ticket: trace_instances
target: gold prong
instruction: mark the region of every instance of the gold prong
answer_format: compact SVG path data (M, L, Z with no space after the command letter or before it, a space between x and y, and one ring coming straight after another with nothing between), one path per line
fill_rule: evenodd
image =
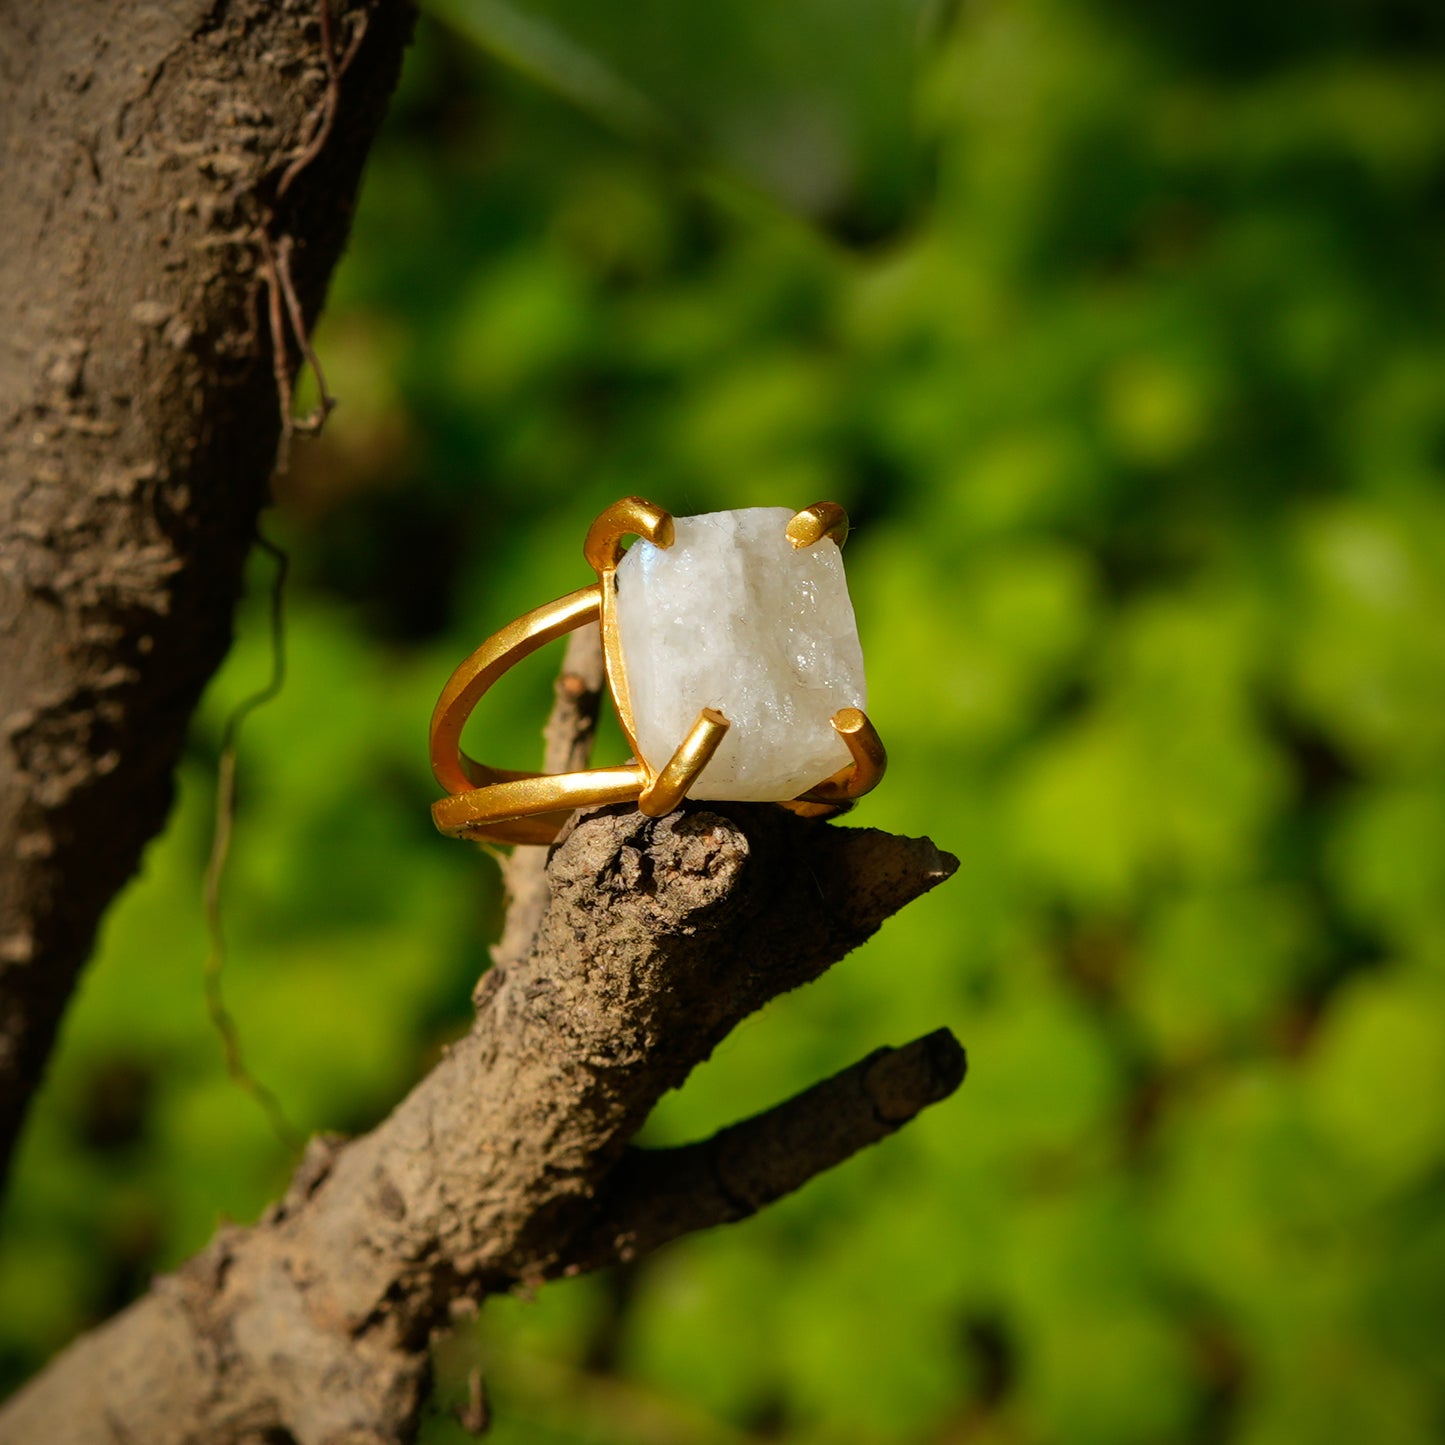
M584 544L584 556L600 576L616 568L622 554L621 541L626 535L635 535L666 549L674 544L674 527L672 514L641 497L623 498L606 508L591 525Z
M587 560L597 573L601 595L599 619L608 681L618 721L634 753L638 752L617 618L616 599L616 570L622 556L621 540L631 534L662 548L672 547L676 538L672 514L641 497L623 498L603 511L591 525L583 548Z
M650 817L662 817L677 807L715 754L730 726L728 719L721 713L711 708L704 708L683 741L653 781L642 790L638 802L639 811Z
M824 500L795 514L786 527L786 534L793 547L798 549L814 545L825 537L829 537L841 548L845 543L849 530L849 520L846 510L838 503Z
M873 789L881 781L887 766L886 751L874 727L861 709L848 707L840 710L831 719L832 725L847 747L852 760L849 765L802 795L801 801L820 803L840 803L860 797Z

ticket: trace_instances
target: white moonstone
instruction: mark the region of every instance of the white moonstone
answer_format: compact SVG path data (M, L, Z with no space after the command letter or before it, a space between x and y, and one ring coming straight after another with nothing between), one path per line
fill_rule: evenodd
M839 708L866 706L862 655L839 548L827 538L810 547L794 548L784 532L793 512L779 506L675 518L675 543L665 550L639 539L628 551L617 568L617 616L623 662L637 742L645 762L656 771L665 765L704 707L717 708L732 724L718 751L691 790L693 798L782 801L800 795L849 763L851 757L830 723Z

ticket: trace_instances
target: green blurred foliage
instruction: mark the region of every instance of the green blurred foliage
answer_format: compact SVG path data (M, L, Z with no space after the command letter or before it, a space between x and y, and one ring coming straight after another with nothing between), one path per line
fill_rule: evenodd
M502 621L585 580L579 540L597 509L635 491L681 512L837 497L856 518L848 565L891 774L857 821L932 836L961 855L961 873L815 986L750 1020L648 1124L654 1142L695 1138L887 1043L949 1024L970 1047L963 1094L752 1222L683 1243L631 1270L496 1302L440 1355L432 1445L462 1438L448 1411L472 1358L486 1362L500 1445L720 1441L1417 1444L1445 1433L1445 66L1445 13L1424 0L1173 7L1118 0L804 6L790 31L769 5L629 8L448 0L419 34L319 341L342 403L323 442L301 454L270 525L293 551L287 690L247 726L235 857L227 885L228 991L253 1066L305 1128L365 1128L461 1027L500 900L491 862L429 832L424 723L449 668ZM200 889L218 737L228 709L266 674L263 567L234 652L199 718L172 827L111 917L26 1139L0 1252L0 1348L14 1375L279 1188L287 1162L253 1103L229 1081L203 1006ZM483 710L487 757L535 757L553 656L524 668Z

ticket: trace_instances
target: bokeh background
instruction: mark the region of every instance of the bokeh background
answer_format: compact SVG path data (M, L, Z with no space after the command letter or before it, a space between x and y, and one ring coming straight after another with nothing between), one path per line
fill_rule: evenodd
M655 1142L697 1137L864 1055L946 1023L968 1044L973 1070L960 1096L754 1221L680 1244L630 1270L496 1302L444 1353L427 1442L449 1445L458 1371L484 1361L499 1445L709 1445L713 1442L1419 1444L1445 1435L1445 13L1434 0L1225 0L1205 7L1130 0L732 0L724 6L567 0L435 0L420 29L317 343L342 403L322 441L303 447L266 527L289 551L286 689L244 732L235 854L226 887L227 989L251 1066L302 1127L358 1131L376 1120L460 1029L499 914L494 860L431 832L424 726L450 668L498 624L587 580L579 545L589 519L615 496L640 492L679 512L838 498L855 517L848 565L891 775L856 821L931 836L962 857L960 874L818 983L748 1023L648 1125ZM267 561L259 556L235 651L198 718L171 827L109 919L26 1138L0 1244L0 1358L9 1381L202 1244L222 1217L249 1219L281 1188L290 1162L255 1103L229 1079L204 1003L201 887L224 718L268 673ZM556 653L523 668L482 709L487 757L531 764Z

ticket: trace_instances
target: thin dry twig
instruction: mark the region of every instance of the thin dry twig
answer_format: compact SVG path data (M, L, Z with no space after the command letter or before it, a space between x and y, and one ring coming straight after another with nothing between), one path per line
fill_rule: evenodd
M283 234L276 243L273 272L280 285L293 334L306 362L310 367L317 384L318 396L317 404L305 418L296 419L287 407L291 430L313 436L318 434L337 404L336 398L329 390L319 358L313 347L292 276L291 259L294 243L290 234Z
M276 471L284 475L289 463L290 443L297 432L317 436L337 404L315 351L293 277L291 263L295 240L287 231L273 236L276 219L274 207L266 208L258 232L262 277L267 287L272 356L282 420L282 432L278 445ZM359 12L345 51L338 60L329 0L318 0L322 59L326 74L326 87L320 103L320 117L309 140L287 165L276 187L275 202L281 203L298 177L318 159L330 138L341 101L340 85L366 35L369 17L366 11ZM293 339L317 381L318 403L303 419L293 413L296 378L291 371L290 348Z
M549 773L585 769L590 763L602 693L606 679L600 632L595 623L570 633L561 668L554 687L554 702L544 733L545 747L543 769ZM518 847L500 861L508 902L501 937L492 949L493 966L502 967L525 958L531 948L548 898L546 871L548 849L538 847Z
M482 1436L490 1426L490 1415L483 1376L480 1367L474 1365L469 1369L467 1377L467 1399L457 1411L458 1422L466 1432L475 1436Z
M948 1030L941 1029L900 1048L884 1048L766 1112L739 1122L706 1140L669 1150L629 1149L610 1176L594 1218L553 1267L556 1274L573 1275L636 1259L685 1234L742 1220L863 1149L897 1131L923 1109L951 1095L963 1081L968 1063L963 1049Z
M278 272L275 249L267 225L263 225L257 234L261 252L261 272L267 288L267 306L271 345L273 373L277 389L281 422L281 432L277 447L275 470L284 475L288 468L290 448L295 428L292 406L293 380L291 373L281 284Z
M321 154L331 133L340 102L340 83L365 35L369 18L365 10L359 13L355 27L345 52L338 62L335 52L333 28L328 0L319 0L322 58L327 74L327 87L322 100L321 118L311 138L287 167L277 187L277 200L284 198L294 181Z
M221 978L227 957L221 909L221 888L229 855L235 819L237 750L241 727L249 715L279 694L285 679L283 596L289 565L286 553L265 537L258 534L255 544L274 559L276 567L270 598L271 675L265 685L241 701L230 714L224 728L218 769L213 840L204 880L204 907L210 947L204 970L205 994L209 1016L222 1041L228 1075L260 1104L276 1136L293 1155L300 1153L304 1137L291 1123L276 1094L252 1073L245 1061L237 1025L225 1001Z

